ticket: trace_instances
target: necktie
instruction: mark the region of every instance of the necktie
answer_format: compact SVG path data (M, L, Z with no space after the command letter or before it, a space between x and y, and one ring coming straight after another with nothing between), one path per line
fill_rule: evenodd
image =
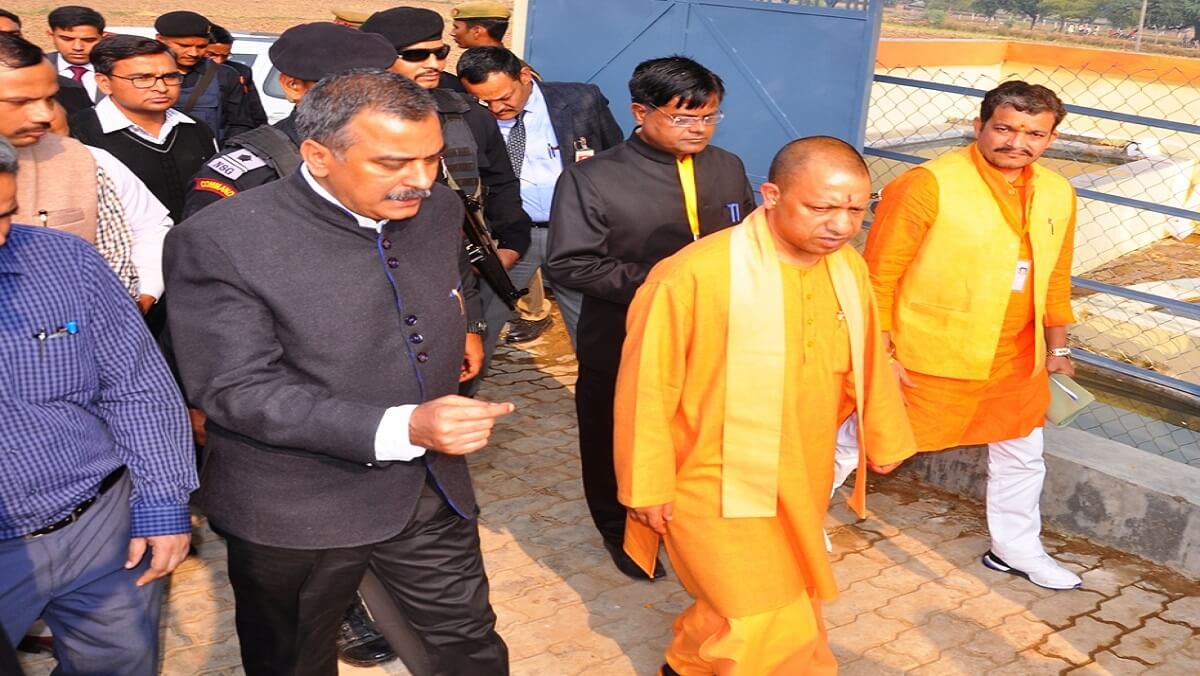
M72 78L74 81L82 83L84 74L89 70L85 67L76 65L72 65L68 67L72 74Z
M526 131L523 119L525 113L523 111L516 117L516 122L510 131L507 141L507 150L514 173L517 178L520 178L522 165L525 154L526 146Z

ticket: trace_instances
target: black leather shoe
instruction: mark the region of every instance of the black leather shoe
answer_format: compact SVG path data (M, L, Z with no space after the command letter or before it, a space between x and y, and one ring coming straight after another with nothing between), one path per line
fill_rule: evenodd
M386 640L375 628L361 602L356 601L347 611L340 625L336 643L339 659L348 664L358 667L369 667L389 661L397 657Z
M621 544L604 540L603 543L618 570L629 577L636 580L645 581L648 577L645 572L629 555L625 553ZM660 560L656 558L653 579L663 579L666 575L665 570Z
M669 664L664 663L661 668L661 676L680 676L680 674L671 668Z
M551 315L539 320L512 319L508 321L509 328L505 340L508 343L522 343L534 340L541 336L553 321Z

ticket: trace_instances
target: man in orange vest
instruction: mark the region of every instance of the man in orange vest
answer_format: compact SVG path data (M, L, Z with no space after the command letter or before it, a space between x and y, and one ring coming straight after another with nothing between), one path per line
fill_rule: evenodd
M987 520L992 542L982 561L990 569L1017 575L1047 589L1079 588L1081 579L1048 556L1040 542L1040 497L1044 476L1042 424L1049 404L1048 373L1074 374L1065 328L1074 320L1070 302L1070 277L1076 209L1075 190L1065 178L1036 164L1055 137L1066 110L1057 95L1046 87L1011 80L987 93L974 124L977 142L912 169L886 186L865 251L877 297L881 322L903 390L918 447L925 452L981 443L988 445ZM838 454L858 451L842 442Z

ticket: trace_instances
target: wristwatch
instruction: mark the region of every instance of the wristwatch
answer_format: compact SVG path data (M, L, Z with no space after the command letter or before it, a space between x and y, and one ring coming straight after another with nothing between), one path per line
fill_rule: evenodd
M488 327L486 320L480 319L476 319L468 322L467 328L467 332L476 334L481 336L486 334Z
M1071 357L1073 351L1068 347L1050 348L1047 353L1047 356L1056 357Z

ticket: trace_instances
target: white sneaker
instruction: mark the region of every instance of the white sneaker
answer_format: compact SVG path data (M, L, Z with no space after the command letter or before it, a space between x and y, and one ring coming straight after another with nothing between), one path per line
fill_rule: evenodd
M1015 565L1004 561L990 550L983 555L982 560L983 565L989 569L1022 577L1039 586L1055 590L1068 590L1081 588L1082 582L1081 578L1059 564L1045 553Z

